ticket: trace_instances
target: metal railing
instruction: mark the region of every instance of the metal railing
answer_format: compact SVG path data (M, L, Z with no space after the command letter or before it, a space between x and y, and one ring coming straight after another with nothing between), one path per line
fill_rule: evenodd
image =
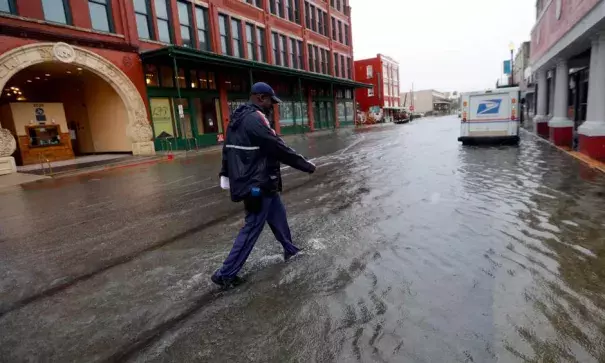
M165 151L172 152L173 150L173 145L169 138L165 138L161 139L162 150ZM172 137L173 141L175 141L174 137L173 139Z
M40 164L40 168L45 176L47 175L52 176L53 174L52 165L50 161L47 157L47 156L39 152L38 157L38 161ZM48 168L49 173L47 174L46 164Z

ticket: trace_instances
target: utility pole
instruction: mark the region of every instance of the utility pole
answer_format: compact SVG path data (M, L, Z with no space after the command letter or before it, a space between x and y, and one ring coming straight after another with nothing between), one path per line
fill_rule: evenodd
M509 45L511 60L510 59L511 65L510 64L511 69L511 82L510 86L514 86L514 44L512 41Z
M415 109L414 104L414 84L412 81L412 85L410 101L411 105L410 110L410 122L413 121L413 113Z

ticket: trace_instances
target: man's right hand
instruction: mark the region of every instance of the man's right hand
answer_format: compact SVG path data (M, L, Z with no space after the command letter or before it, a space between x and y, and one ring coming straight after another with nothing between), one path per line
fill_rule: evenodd
M308 172L309 174L313 174L316 170L316 165L310 161L307 160L307 163L312 167L310 167Z

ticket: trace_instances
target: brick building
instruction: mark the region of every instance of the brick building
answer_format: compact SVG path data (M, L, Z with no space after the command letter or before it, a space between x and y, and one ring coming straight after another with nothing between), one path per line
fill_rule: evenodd
M258 81L270 82L285 103L274 111L274 127L282 133L305 132L354 122L354 88L366 86L353 80L350 9L345 0L207 0L0 0L0 126L0 157L12 153L13 146L6 130L16 139L17 150L14 154L19 164L37 163L42 156L55 160L68 159L80 154L115 152L152 153L157 149L191 148L220 142L231 110L246 100L250 83Z
M605 61L605 0L587 0L581 1L559 0L536 0L537 19L531 34L531 67L536 83L537 103L534 121L536 131L548 137L557 145L571 147L575 144L574 139L577 134L579 151L597 159L605 160Z
M392 121L396 111L400 109L399 74L399 64L393 59L379 53L376 57L372 58L354 61L355 79L373 86L369 89L356 89L356 100L359 106L361 112L377 115L382 114L382 119L388 121Z

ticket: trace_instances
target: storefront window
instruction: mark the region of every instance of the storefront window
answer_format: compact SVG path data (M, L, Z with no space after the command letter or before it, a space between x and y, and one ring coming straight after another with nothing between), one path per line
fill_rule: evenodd
M208 72L208 88L214 90L216 89L215 73L213 72Z
M330 124L334 124L334 111L332 102L326 102L327 114L327 119Z
M151 98L150 101L151 115L154 133L154 138L171 138L175 136L175 131L174 122L171 104L169 98Z
M174 86L174 82L173 71L171 67L167 66L162 66L161 68L160 66L161 86L164 87L169 88L173 88Z
M283 127L289 127L295 125L295 120L294 103L286 101L285 101L279 105L280 125Z
M216 133L222 132L222 128L220 124L220 118L217 112L218 99L215 98L211 99L194 99L194 106L196 117L196 122L197 134L200 135Z
M145 67L145 71L146 85L150 87L158 87L159 85L159 73L157 67L154 65L146 65Z
M187 84L185 74L185 70L181 68L179 68L178 71L178 83L180 88L187 88Z
M207 72L203 71L197 71L197 75L199 86L199 87L203 89L207 89L208 87L208 81Z
M308 123L307 103L305 102L296 102L294 106L295 108L295 115L297 123L303 125L307 125Z
M225 86L228 92L244 92L248 89L248 85L246 80L242 75L238 74L231 74L233 75L229 75L225 81Z
M238 108L248 102L248 100L242 99L237 99L235 100L229 100L228 103L228 107L230 115Z
M345 103L343 102L338 102L337 105L337 116L339 121L345 121L346 115L345 107Z
M190 87L193 88L199 88L199 83L200 83L198 78L197 73L195 70L190 70Z
M326 114L326 107L325 102L316 102L315 104L314 115L316 128L322 128L327 127L329 126Z
M345 103L345 113L346 113L345 117L345 121L350 122L354 121L354 115L355 111L354 108L354 104L352 101L348 101L346 102Z

